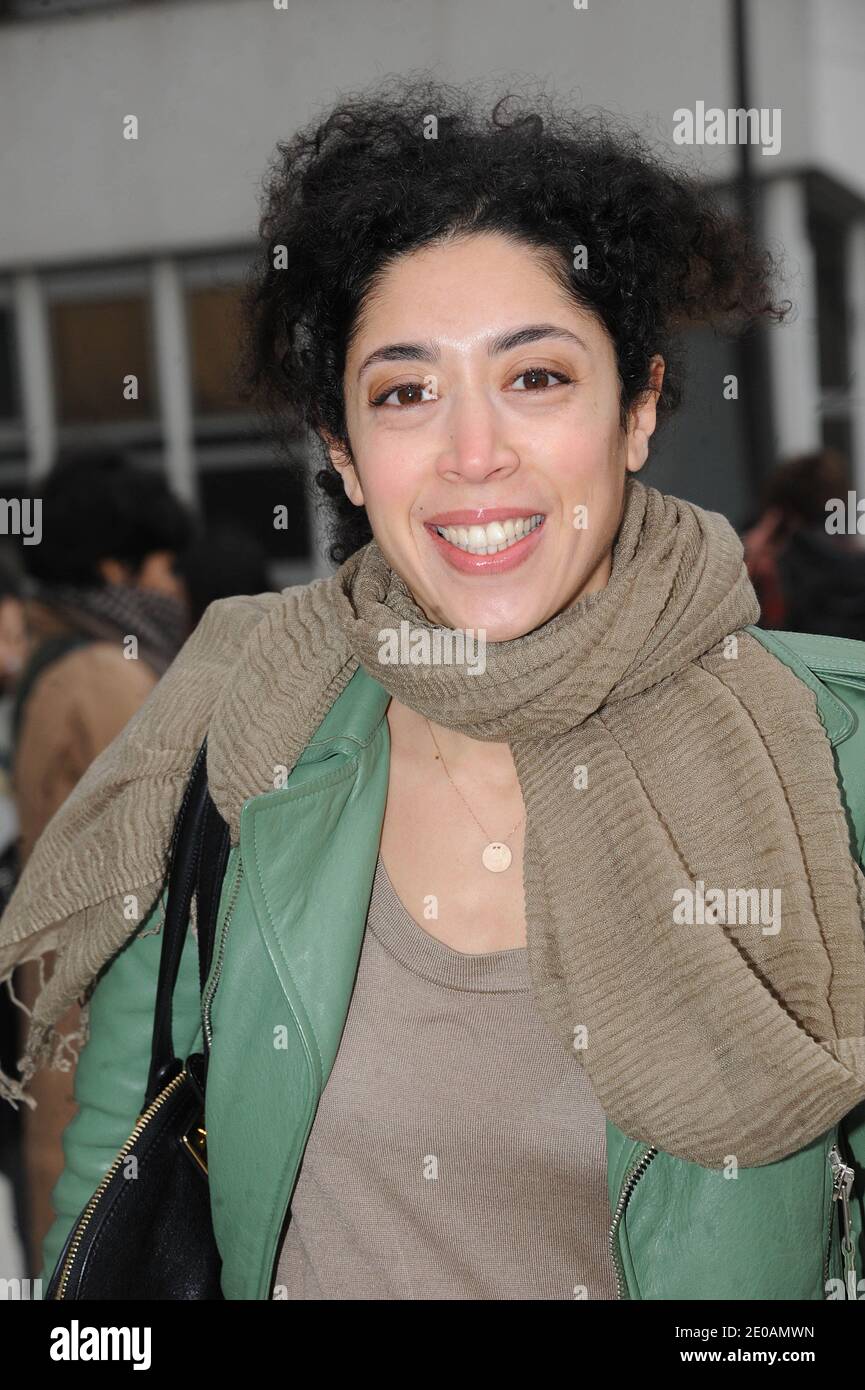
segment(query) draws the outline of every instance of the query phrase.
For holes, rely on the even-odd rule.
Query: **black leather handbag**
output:
[[[172,1034],[172,1000],[190,917],[192,898],[196,893],[200,988],[203,995],[213,949],[218,905],[230,844],[228,827],[215,808],[206,784],[206,738],[197,755],[173,831],[161,954],[154,1013],[152,1053],[143,1107],[133,1130],[70,1232],[44,1297],[53,1300],[189,1300],[221,1299],[221,1260],[213,1232],[208,1181],[204,1100],[209,1054],[206,1033],[203,1050],[182,1061],[174,1053]]]

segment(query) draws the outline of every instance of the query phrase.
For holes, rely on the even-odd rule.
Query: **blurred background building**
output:
[[[261,424],[239,402],[235,381],[238,297],[256,234],[257,186],[275,144],[337,97],[387,73],[429,68],[448,80],[536,76],[585,107],[600,106],[630,121],[733,199],[743,195],[769,247],[785,259],[784,292],[797,304],[795,321],[736,343],[699,328],[691,329],[687,404],[654,449],[649,482],[726,513],[739,526],[753,516],[761,482],[781,459],[830,444],[850,460],[857,486],[865,492],[865,159],[861,107],[865,58],[865,7],[860,0],[653,0],[537,0],[529,6],[500,0],[45,0],[0,1],[0,495],[38,495],[39,480],[63,447],[97,443],[124,448],[136,463],[166,471],[172,486],[212,524],[241,520],[266,546],[279,587],[328,571],[315,519],[289,474],[276,463]],[[676,145],[674,111],[710,107],[780,111],[781,151],[764,154],[759,145]],[[290,530],[273,529],[273,507],[288,505]],[[138,377],[138,399],[124,399],[122,377]],[[738,380],[738,399],[725,399],[724,380],[732,373]],[[123,138],[127,117],[138,118],[137,140]]]

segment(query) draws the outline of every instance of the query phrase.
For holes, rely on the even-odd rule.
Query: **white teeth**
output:
[[[540,525],[544,519],[544,514],[536,514],[523,518],[510,518],[502,523],[492,522],[485,526],[474,525],[469,527],[461,526],[436,527],[437,532],[456,547],[469,553],[479,555],[494,554],[508,548]]]

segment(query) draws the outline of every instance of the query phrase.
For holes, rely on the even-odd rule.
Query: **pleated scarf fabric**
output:
[[[242,801],[272,789],[275,766],[292,765],[360,663],[392,696],[445,727],[510,746],[526,807],[524,889],[533,998],[545,1022],[584,1066],[606,1114],[627,1135],[708,1167],[765,1165],[802,1148],[865,1097],[865,877],[853,856],[831,748],[810,689],[742,628],[760,615],[737,535],[724,517],[658,491],[629,475],[609,583],[534,631],[509,641],[486,644],[484,670],[421,661],[392,662],[382,636],[403,624],[431,640],[443,634],[425,616],[373,540],[329,578],[281,593],[215,603],[142,710],[94,764],[40,839],[0,926],[0,979],[20,960],[55,946],[59,964],[35,1005],[22,1076],[47,1057],[61,1058],[65,1043],[51,1026],[135,927],[121,912],[125,894],[153,901],[163,881],[172,824],[195,751],[207,732],[210,789],[237,842]],[[24,1095],[11,1078],[0,1078],[6,1096]]]

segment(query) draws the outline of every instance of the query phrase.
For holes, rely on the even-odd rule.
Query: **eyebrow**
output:
[[[501,333],[490,340],[488,346],[488,355],[492,357],[513,349],[544,339],[552,338],[576,344],[589,354],[591,350],[583,339],[568,329],[556,325],[543,323],[531,325]],[[368,367],[378,362],[421,360],[439,362],[441,354],[438,347],[432,340],[424,342],[390,344],[374,350],[362,361],[357,374],[358,379]]]

